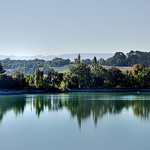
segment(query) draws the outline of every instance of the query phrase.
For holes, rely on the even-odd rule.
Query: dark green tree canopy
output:
[[[96,57],[94,57],[92,61],[92,67],[94,68],[98,67],[98,62]]]
[[[82,63],[89,65],[93,64],[91,63],[93,62],[89,59],[82,59]]]
[[[105,65],[109,65],[112,66],[110,65],[115,66],[126,66],[127,64],[126,57],[124,53],[122,52],[116,52],[114,56],[107,59],[105,63],[107,64]]]
[[[2,64],[0,62],[0,74],[1,74],[5,73],[5,69],[4,71]]]
[[[81,57],[79,53],[78,55],[77,62],[78,65],[80,65],[81,61]]]

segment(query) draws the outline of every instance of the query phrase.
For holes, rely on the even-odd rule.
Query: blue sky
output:
[[[40,54],[45,55],[69,53],[109,53],[119,51],[127,52],[131,50],[141,50],[146,51],[150,50],[150,0],[0,0],[0,54],[13,55],[36,55]]]

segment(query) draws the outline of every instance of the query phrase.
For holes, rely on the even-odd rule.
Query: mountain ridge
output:
[[[0,60],[4,59],[9,58],[12,60],[27,60],[40,59],[47,60],[51,60],[56,57],[66,59],[74,60],[76,57],[77,59],[78,53],[70,53],[72,54],[67,54],[53,55],[49,55],[45,56],[41,55],[27,56],[21,56],[9,55],[11,56],[5,55],[0,55]],[[97,59],[102,58],[106,59],[113,56],[115,54],[113,53],[80,53],[82,59],[88,59],[86,58],[93,59],[94,55],[95,57],[96,55]]]

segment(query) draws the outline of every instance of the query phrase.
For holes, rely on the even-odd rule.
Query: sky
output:
[[[129,52],[131,50],[135,50],[150,51],[150,0],[0,0],[0,54],[7,55],[15,55],[19,56],[23,55],[27,56],[38,55],[56,55],[70,53],[113,53],[117,51],[121,51],[125,53]]]

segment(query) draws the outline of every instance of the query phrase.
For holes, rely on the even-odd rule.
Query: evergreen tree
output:
[[[42,87],[43,81],[43,75],[44,75],[43,71],[40,71],[39,68],[35,71],[34,77],[34,81],[36,88],[38,88]]]
[[[92,61],[92,66],[95,70],[98,66],[98,62],[96,57],[94,57]]]
[[[81,63],[81,58],[80,54],[78,54],[77,63],[79,66]]]

